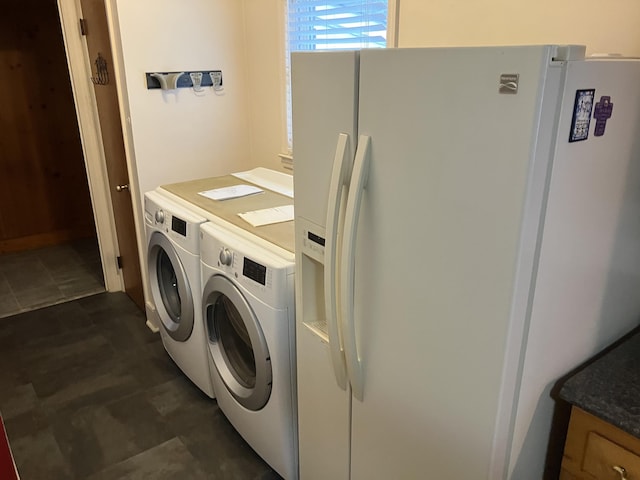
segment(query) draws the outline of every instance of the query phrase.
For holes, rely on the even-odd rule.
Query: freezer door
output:
[[[325,226],[331,171],[340,133],[348,134],[350,140],[347,146],[352,158],[357,134],[358,53],[353,51],[346,52],[297,52],[292,54],[292,78],[293,152],[295,168],[294,183],[296,216],[301,216],[320,226]]]
[[[552,53],[550,46],[497,48],[405,49],[361,52],[360,68],[359,134],[370,138],[369,171],[359,215],[355,253],[354,305],[357,346],[363,374],[363,401],[352,398],[351,478],[355,480],[394,478],[474,479],[501,478],[489,473],[503,381],[507,340],[515,292],[514,279],[521,264],[522,230],[529,210],[540,215],[545,176],[531,180],[538,152],[548,160],[550,145],[537,145],[545,94],[557,102],[558,88],[546,91]],[[535,231],[527,246],[529,253],[535,249]]]
[[[294,53],[292,59],[293,134],[296,247],[296,320],[299,453],[300,477],[306,480],[349,479],[350,402],[351,394],[345,378],[343,357],[337,331],[337,308],[335,267],[339,243],[336,236],[331,237],[331,232],[338,233],[344,202],[342,192],[351,172],[357,121],[358,52]],[[336,157],[338,168],[332,185],[332,171]],[[330,199],[330,190],[335,197]]]
[[[555,382],[638,324],[640,305],[640,219],[638,212],[640,201],[640,60],[589,60],[580,62],[569,62],[561,111],[541,251],[519,402],[510,467],[514,478],[542,478],[543,463],[534,454],[547,448],[554,404],[549,392]],[[552,454],[557,461],[562,455],[561,447]]]

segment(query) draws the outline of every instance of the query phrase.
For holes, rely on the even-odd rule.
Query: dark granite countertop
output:
[[[640,437],[640,332],[637,331],[564,382],[559,393],[560,398],[605,421],[636,437]]]

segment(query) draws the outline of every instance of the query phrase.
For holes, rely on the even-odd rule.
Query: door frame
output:
[[[98,115],[97,105],[91,81],[91,64],[85,43],[80,32],[79,20],[82,16],[79,0],[57,0],[59,13],[81,140],[104,274],[106,291],[124,291],[124,282],[117,263],[119,251],[114,217]],[[117,89],[130,189],[138,248],[145,302],[149,291],[148,273],[146,267],[146,245],[143,231],[139,227],[143,216],[131,134],[128,126],[129,106],[126,100],[126,85],[123,72],[121,49],[114,31],[117,27],[117,14],[112,0],[105,0],[105,7],[107,15],[114,64],[112,70]]]

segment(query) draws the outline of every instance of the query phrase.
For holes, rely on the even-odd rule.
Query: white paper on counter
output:
[[[240,172],[232,173],[232,175],[242,180],[250,182],[268,190],[273,191],[294,199],[293,182],[293,176],[285,173],[276,171],[262,167],[258,167],[251,170]]]
[[[275,207],[237,214],[243,219],[255,227],[271,224],[279,223],[294,220],[294,205],[286,205],[284,206]]]
[[[215,200],[224,200],[246,196],[263,192],[263,190],[257,187],[248,185],[235,185],[201,192],[197,194]]]

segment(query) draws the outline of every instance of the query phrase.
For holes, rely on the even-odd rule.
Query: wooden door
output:
[[[121,125],[117,91],[115,82],[105,6],[103,0],[81,0],[82,14],[84,18],[84,29],[92,70],[94,87],[105,155],[118,243],[121,262],[121,266],[126,292],[140,308],[144,310],[144,299],[132,204],[122,130]]]

